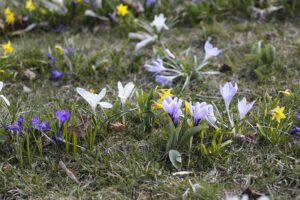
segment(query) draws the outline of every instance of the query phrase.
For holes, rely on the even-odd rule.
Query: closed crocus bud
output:
[[[224,100],[226,108],[226,110],[229,110],[229,106],[232,100],[232,99],[236,93],[238,89],[238,87],[236,83],[233,87],[233,84],[231,82],[227,82],[223,87],[221,85],[220,88],[220,92]]]

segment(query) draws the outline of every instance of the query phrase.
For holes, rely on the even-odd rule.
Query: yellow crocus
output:
[[[117,15],[121,16],[125,16],[129,13],[128,8],[126,5],[121,4],[117,6]]]
[[[5,56],[11,54],[12,53],[14,49],[11,45],[11,43],[9,40],[7,43],[2,45],[2,50],[3,48],[4,54]]]
[[[272,110],[272,120],[276,120],[279,124],[281,120],[286,118],[285,113],[284,115],[284,111],[285,107],[281,107],[277,106],[276,108]]]

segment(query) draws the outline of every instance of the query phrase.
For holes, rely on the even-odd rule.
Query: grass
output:
[[[237,140],[217,157],[210,162],[202,156],[194,145],[190,167],[184,166],[182,170],[192,171],[190,175],[177,176],[171,175],[175,171],[164,152],[165,138],[161,127],[156,127],[149,133],[138,132],[135,116],[129,114],[125,131],[118,132],[110,130],[106,127],[101,127],[97,132],[96,143],[91,150],[82,151],[78,149],[78,155],[74,158],[71,153],[66,154],[65,148],[53,144],[43,150],[43,159],[35,156],[32,164],[21,166],[16,157],[14,136],[1,129],[0,170],[0,196],[15,199],[131,199],[181,199],[183,194],[189,189],[188,198],[193,199],[219,199],[224,191],[240,194],[248,187],[266,194],[273,199],[300,199],[299,136],[289,137],[283,145],[268,144],[260,140],[255,144]],[[10,111],[18,107],[18,111],[28,117],[38,115],[47,119],[47,113],[53,116],[56,108],[70,108],[75,105],[77,119],[89,111],[88,105],[75,95],[75,87],[94,88],[98,91],[106,85],[109,91],[108,98],[115,102],[118,79],[124,81],[133,80],[138,87],[146,90],[155,87],[154,79],[142,69],[142,65],[153,57],[151,48],[145,49],[140,53],[133,53],[134,43],[109,31],[97,33],[75,33],[71,30],[59,35],[51,33],[29,33],[21,37],[12,39],[17,59],[8,70],[20,72],[16,78],[11,78],[4,91],[7,97],[13,102]],[[299,110],[299,75],[297,71],[299,67],[299,45],[296,41],[299,36],[299,23],[271,23],[242,22],[238,23],[222,22],[211,24],[204,24],[191,28],[174,28],[164,40],[168,47],[178,53],[189,47],[194,54],[203,54],[202,45],[208,36],[212,37],[214,44],[224,51],[214,64],[216,66],[229,65],[233,70],[217,76],[206,77],[202,80],[194,80],[184,92],[180,93],[180,85],[175,83],[174,92],[185,99],[190,99],[202,101],[210,99],[202,96],[218,96],[212,101],[219,106],[223,105],[219,92],[219,85],[229,80],[239,82],[239,99],[243,96],[259,100],[267,93],[275,100],[280,98],[280,105],[291,111],[289,117],[293,122],[293,114]],[[44,60],[49,46],[52,50],[56,44],[64,45],[65,41],[72,38],[81,57],[76,63],[78,73],[68,74],[64,81],[58,84],[47,80],[48,66],[46,62],[36,60]],[[277,50],[277,56],[264,80],[256,80],[251,72],[252,63],[244,57],[250,52],[251,45],[259,40],[263,40],[275,46]],[[73,182],[59,166],[60,159],[75,175],[80,183]],[[30,81],[21,73],[27,67],[38,74],[37,79]],[[4,108],[1,112],[1,127],[11,123],[11,117]],[[289,88],[293,93],[290,98],[280,97],[278,92]],[[258,100],[249,120],[253,123],[258,112],[259,102]],[[24,84],[34,90],[29,94],[21,92]],[[257,134],[257,128],[246,127],[245,133]],[[192,192],[191,184],[200,183],[200,188],[196,193]],[[182,161],[187,164],[187,155]],[[97,70],[92,69],[93,64]]]

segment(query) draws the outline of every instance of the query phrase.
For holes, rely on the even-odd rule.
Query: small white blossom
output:
[[[163,30],[161,29],[169,30],[169,28],[165,23],[166,19],[162,13],[161,14],[157,16],[156,14],[155,17],[151,24],[151,26],[155,27],[157,32],[159,33]]]

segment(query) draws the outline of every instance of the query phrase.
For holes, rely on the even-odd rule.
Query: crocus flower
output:
[[[8,100],[4,95],[0,95],[0,99],[1,97],[7,105],[10,106],[10,102]],[[0,93],[3,88],[4,86],[4,83],[0,81]]]
[[[191,101],[188,105],[188,107],[192,117],[193,117],[193,124],[194,126],[198,126],[198,125],[202,119],[204,119],[206,116],[208,111],[207,110],[207,103],[205,102],[201,102],[203,103],[196,102],[195,105],[192,105]]]
[[[50,80],[57,81],[61,80],[63,77],[63,73],[61,73],[58,69],[54,69],[50,71]]]
[[[118,97],[120,98],[122,105],[125,105],[127,99],[129,98],[133,91],[135,86],[134,85],[132,82],[127,83],[124,88],[122,84],[119,80],[118,82]]]
[[[213,47],[213,45],[208,41],[210,40],[206,41],[204,48],[205,50],[205,57],[203,62],[204,62],[211,58],[212,57],[218,56],[221,52],[221,50],[217,49],[219,48]]]
[[[153,6],[156,2],[156,0],[146,0],[146,5],[148,8]]]
[[[32,128],[41,132],[46,132],[46,131],[50,130],[50,126],[49,122],[44,122],[46,121],[40,122],[39,123],[39,118],[36,116],[37,117],[33,117],[30,123],[31,127]]]
[[[159,33],[163,30],[161,29],[169,30],[168,26],[165,24],[166,18],[165,19],[164,14],[161,13],[161,14],[157,16],[156,14],[155,17],[151,24],[151,26],[155,27],[156,31]]]
[[[71,116],[71,113],[72,112],[63,110],[59,111],[57,109],[55,113],[56,117],[60,123],[62,127],[64,125],[65,123],[65,122],[69,120]]]
[[[25,117],[21,116],[17,119],[18,120],[11,125],[6,126],[6,129],[10,131],[17,132],[22,135],[23,135],[23,124],[24,118]]]
[[[214,114],[214,109],[212,105],[210,104],[209,103],[206,107],[207,111],[205,118],[208,123],[215,128],[217,128],[216,121],[217,123],[217,120]]]
[[[255,101],[250,102],[252,103],[247,103],[247,101],[245,97],[240,101],[238,101],[238,109],[240,116],[240,120],[242,120],[252,108],[255,102]]]
[[[171,76],[161,75],[157,75],[155,78],[156,82],[160,84],[162,86],[160,87],[171,86],[173,81],[176,77],[179,77],[177,76]]]
[[[300,128],[295,126],[288,132],[292,135],[293,135],[297,133],[300,133]]]
[[[51,53],[49,53],[48,52],[47,57],[52,64],[54,64],[56,61],[54,57],[53,57]]]
[[[236,83],[234,87],[233,84],[231,82],[227,82],[223,87],[221,85],[220,88],[220,92],[224,100],[227,112],[229,110],[229,106],[231,102],[233,97],[236,93],[238,89],[237,85]]]
[[[182,100],[175,97],[173,100],[171,97],[167,96],[163,102],[162,104],[163,106],[164,111],[169,115],[175,127],[179,126],[178,125],[178,121],[179,117],[183,116],[182,109],[181,111]]]
[[[86,90],[82,88],[76,88],[77,93],[83,97],[88,103],[91,107],[94,114],[96,113],[96,108],[98,104],[102,107],[105,108],[112,108],[112,104],[111,104],[107,102],[101,102],[101,101],[105,96],[106,92],[106,88],[103,88],[99,94],[95,94]]]
[[[166,70],[166,69],[163,64],[163,60],[159,58],[155,60],[150,64],[148,64],[144,65],[145,69],[149,72],[151,72],[156,74]]]
[[[141,41],[137,43],[135,47],[135,51],[137,51],[150,44],[155,42],[157,37],[158,36],[148,36],[148,37]]]

